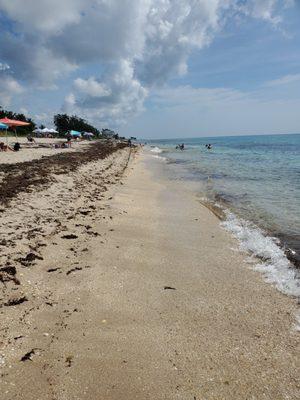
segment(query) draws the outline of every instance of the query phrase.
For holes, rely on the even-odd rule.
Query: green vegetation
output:
[[[81,132],[90,132],[96,135],[98,137],[100,133],[99,130],[94,127],[88,123],[88,122],[81,118],[74,115],[75,116],[69,116],[66,114],[58,114],[54,116],[54,123],[56,127],[56,129],[60,134],[64,134],[68,131],[73,130]]]
[[[93,133],[97,137],[111,137],[117,139],[119,138],[122,139],[117,133],[109,129],[102,129],[101,133],[96,127],[95,127],[90,124],[85,120],[75,115],[71,116],[64,114],[56,114],[53,119],[56,129],[59,133],[59,136],[65,136],[66,132],[73,130],[81,132],[89,132]],[[18,127],[17,132],[18,136],[25,136],[32,132],[37,126],[34,121],[30,118],[26,117],[24,114],[2,109],[0,105],[0,118],[4,118],[6,117],[10,119],[18,120],[30,123],[30,125],[23,127]],[[8,130],[8,135],[14,134],[12,130]],[[41,129],[45,128],[44,124],[39,126],[40,130]],[[0,131],[0,136],[6,133]]]

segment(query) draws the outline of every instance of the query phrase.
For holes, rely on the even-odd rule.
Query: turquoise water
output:
[[[300,134],[293,135],[273,135],[205,138],[148,141],[152,154],[164,158],[172,171],[174,179],[182,180],[187,179],[196,181],[200,196],[221,206],[254,227],[260,228],[264,235],[277,238],[277,244],[286,250],[291,249],[290,255],[296,265],[300,262]],[[175,146],[180,143],[185,143],[185,151],[176,150]],[[209,151],[204,145],[209,143],[213,145]]]

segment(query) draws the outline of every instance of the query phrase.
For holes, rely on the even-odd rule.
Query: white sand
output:
[[[20,137],[16,138],[12,137],[9,137],[8,144],[13,148],[14,143],[17,141],[21,144],[21,150],[17,152],[11,151],[4,152],[0,152],[0,164],[12,164],[14,163],[30,161],[34,159],[38,159],[44,156],[50,156],[58,153],[74,151],[83,148],[92,142],[85,140],[78,142],[72,142],[72,147],[64,149],[65,148],[59,148],[57,149],[49,146],[55,143],[59,143],[66,142],[66,139],[54,138],[34,138],[37,143],[29,144],[26,137]],[[0,141],[6,143],[5,137],[1,137]],[[50,148],[44,147],[38,147],[39,145],[48,146]]]

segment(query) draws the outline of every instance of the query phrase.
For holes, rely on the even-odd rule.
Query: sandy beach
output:
[[[238,244],[220,225],[220,219],[200,203],[193,189],[168,179],[163,173],[163,163],[144,151],[121,146],[97,148],[91,144],[79,151],[66,152],[45,158],[29,156],[11,170],[10,182],[16,182],[20,174],[22,185],[4,190],[8,169],[1,159],[1,192],[0,343],[0,398],[7,400],[94,400],[172,399],[193,400],[298,399],[300,395],[299,366],[299,333],[295,328],[296,300],[280,293],[245,262],[246,256],[238,250]]]

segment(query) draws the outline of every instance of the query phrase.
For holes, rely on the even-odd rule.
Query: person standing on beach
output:
[[[72,135],[68,132],[66,136],[67,142],[67,146],[70,147],[71,147],[71,145]]]

